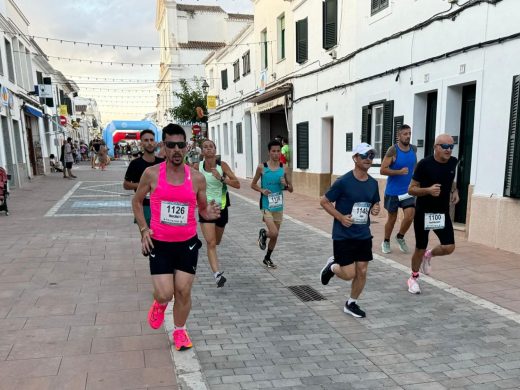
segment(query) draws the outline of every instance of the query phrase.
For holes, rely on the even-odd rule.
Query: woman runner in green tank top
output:
[[[217,163],[216,154],[216,147],[213,141],[209,140],[205,140],[202,145],[202,152],[204,160],[199,163],[194,165],[194,168],[199,170],[204,176],[206,180],[206,192],[208,201],[215,200],[215,202],[221,206],[221,211],[220,218],[216,220],[206,220],[199,215],[199,221],[206,243],[209,263],[216,281],[217,287],[223,287],[226,280],[221,270],[220,272],[216,246],[220,244],[228,219],[228,201],[227,186],[239,189],[240,183],[227,163],[223,162]]]

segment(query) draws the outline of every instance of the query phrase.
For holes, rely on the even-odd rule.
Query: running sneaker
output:
[[[332,256],[330,257],[329,257],[325,265],[322,269],[320,275],[321,282],[323,285],[327,285],[332,277],[335,275],[333,271],[332,272],[331,267],[334,262],[334,257]]]
[[[176,329],[173,333],[173,338],[176,350],[178,351],[185,350],[191,348],[192,348],[192,343],[185,329]]]
[[[417,278],[415,278],[412,276],[411,275],[407,282],[408,288],[408,292],[412,293],[413,294],[420,294],[421,292],[419,284]]]
[[[383,241],[381,245],[381,247],[382,253],[387,254],[391,253],[390,241]]]
[[[277,268],[277,265],[274,264],[271,259],[264,258],[263,263],[267,268],[273,268],[273,269]]]
[[[432,255],[432,251],[428,249],[427,249],[424,254],[420,268],[420,272],[424,273],[424,274],[428,275],[431,273],[432,267],[431,263]]]
[[[148,320],[149,324],[153,329],[157,329],[160,328],[164,320],[164,311],[166,310],[167,304],[161,305],[163,304],[159,304],[156,300],[154,300],[150,308],[148,315]]]
[[[404,238],[405,237],[401,238],[396,237],[396,241],[399,247],[400,251],[404,253],[408,253],[409,251],[409,249]]]
[[[262,227],[259,231],[258,244],[261,250],[265,250],[266,249],[267,233],[265,229],[263,228]]]
[[[219,272],[217,275],[216,279],[215,277],[216,283],[218,288],[223,287],[225,283],[227,280],[223,275],[224,272]]]
[[[357,304],[356,302],[351,302],[349,305],[347,301],[344,307],[344,313],[349,314],[356,318],[362,318],[366,317],[366,313],[362,310],[360,308]]]

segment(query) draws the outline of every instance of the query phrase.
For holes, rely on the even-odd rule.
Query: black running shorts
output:
[[[367,262],[373,260],[372,247],[372,238],[359,240],[355,239],[333,240],[333,251],[335,262],[342,266],[346,266],[358,262]]]
[[[165,242],[152,239],[154,247],[151,251],[149,255],[150,271],[151,275],[166,274],[174,274],[176,270],[182,271],[191,274],[195,274],[198,260],[198,252],[202,244],[197,235],[188,240],[181,242]]]
[[[215,223],[216,227],[224,228],[228,222],[228,207],[226,207],[220,211],[220,216],[218,219],[214,220],[207,220],[202,217],[199,212],[199,223]]]
[[[427,249],[428,243],[428,238],[430,230],[425,230],[424,225],[425,219],[425,215],[424,211],[416,211],[414,218],[414,229],[416,240],[416,248],[422,250]],[[442,229],[433,230],[439,239],[441,245],[451,245],[455,244],[454,233],[452,222],[449,213],[445,213],[445,227]]]

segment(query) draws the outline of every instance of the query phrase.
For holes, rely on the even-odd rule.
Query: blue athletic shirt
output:
[[[281,183],[281,178],[284,177],[284,169],[282,163],[278,168],[274,170],[270,169],[267,163],[264,163],[263,173],[261,179],[261,188],[270,190],[271,192],[270,196],[261,195],[261,210],[278,211],[283,211],[283,187]],[[272,207],[273,204],[277,205],[277,207]]]
[[[396,175],[388,177],[385,192],[386,195],[395,196],[406,194],[408,192],[408,188],[411,181],[414,169],[417,162],[416,153],[416,148],[414,145],[410,145],[410,149],[408,152],[402,151],[396,143],[394,146],[396,153],[396,160],[388,167],[393,170],[399,170],[405,167],[408,167],[408,175]]]
[[[362,240],[371,238],[369,211],[374,204],[380,201],[378,186],[378,182],[369,175],[367,181],[359,181],[354,175],[352,170],[336,180],[330,189],[326,192],[325,196],[330,202],[335,203],[335,209],[345,216],[351,214],[355,205],[358,215],[365,214],[366,222],[359,221],[347,228],[340,221],[335,218],[333,224],[332,239],[336,240],[353,239]]]

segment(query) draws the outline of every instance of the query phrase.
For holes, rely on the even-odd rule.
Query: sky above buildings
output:
[[[16,0],[16,3],[30,22],[30,35],[67,40],[96,43],[104,43],[103,47],[92,45],[69,43],[36,38],[36,41],[48,56],[52,66],[70,79],[76,82],[80,89],[79,96],[95,98],[101,111],[103,124],[112,119],[141,119],[146,113],[155,111],[156,95],[156,81],[159,76],[159,50],[131,48],[113,48],[110,44],[145,46],[159,46],[159,35],[155,28],[156,0],[91,0],[87,1],[39,0]],[[221,6],[226,12],[252,13],[253,8],[251,0],[178,0],[178,3]],[[133,63],[134,65],[120,65],[113,62]],[[104,61],[113,63],[101,64],[89,61]]]

